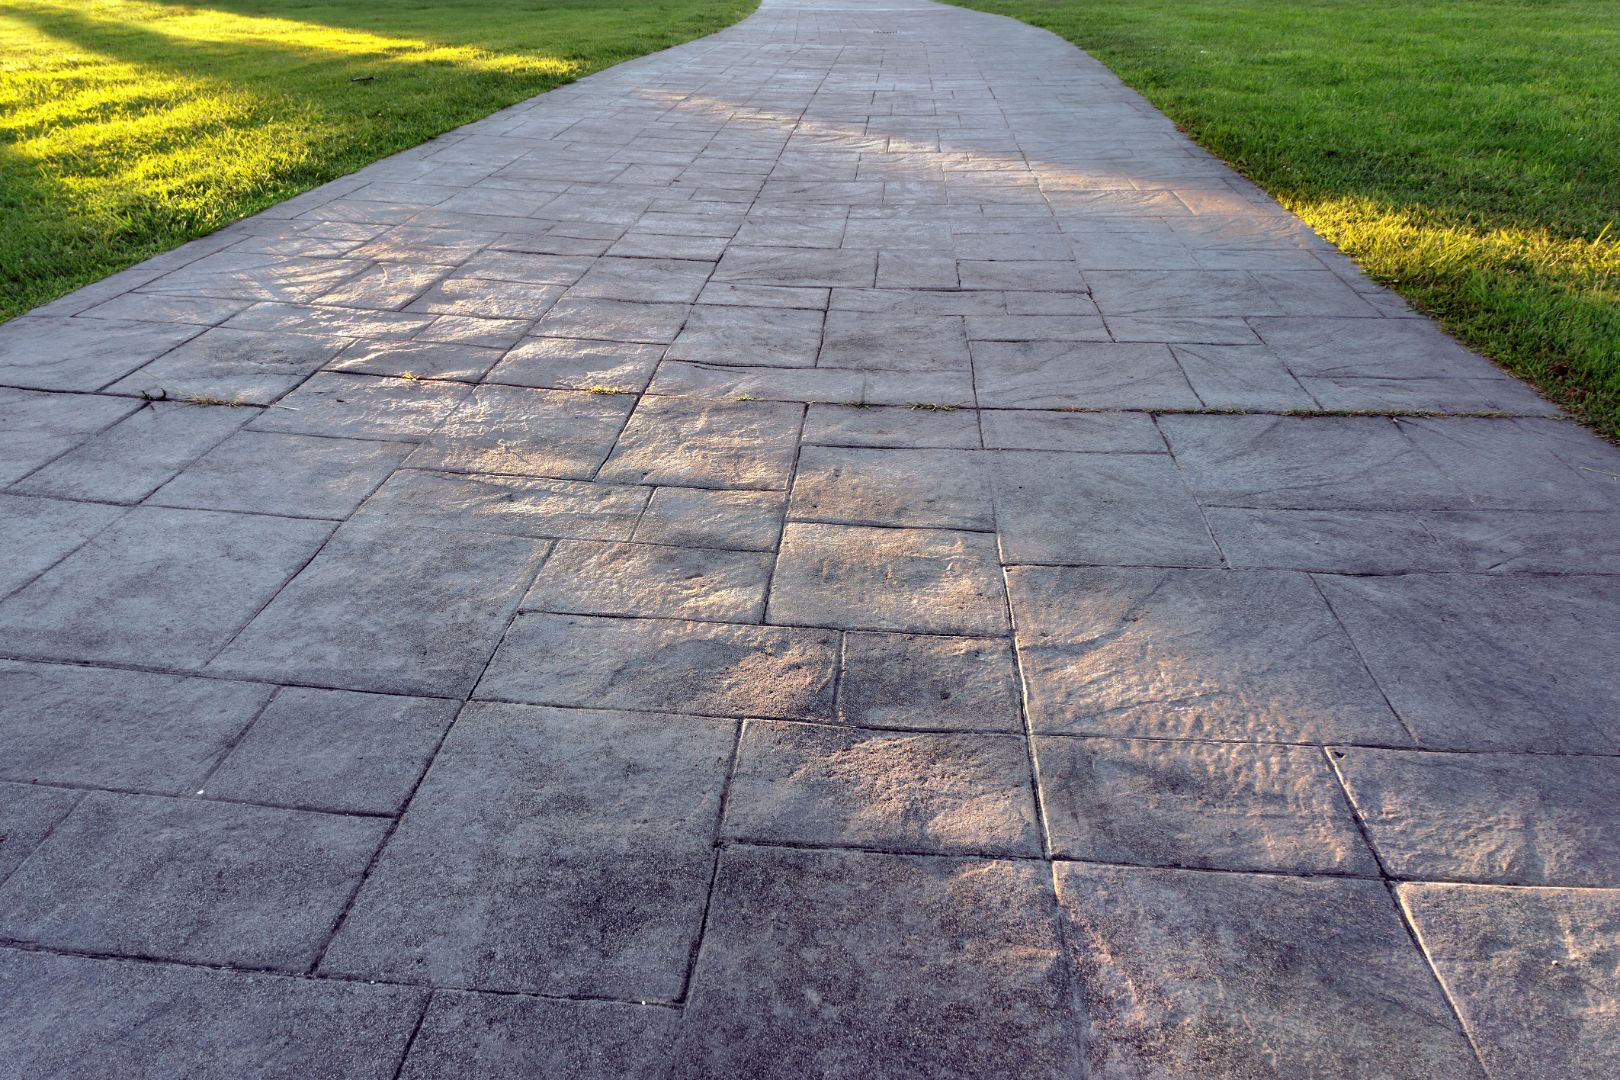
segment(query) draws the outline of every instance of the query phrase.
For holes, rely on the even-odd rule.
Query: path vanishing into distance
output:
[[[386,160],[0,326],[0,1077],[1139,1078],[1609,1078],[1620,1062],[1620,454],[1410,310],[1067,42],[1013,21],[914,0],[772,0],[729,31],[583,79]]]

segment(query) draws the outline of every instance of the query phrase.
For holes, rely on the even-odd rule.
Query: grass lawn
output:
[[[1259,183],[1382,280],[1465,339],[1613,438],[1620,431],[1620,2],[1597,0],[955,0],[964,6],[1009,15],[1060,34],[1097,56],[1207,147]]]
[[[195,5],[161,0],[0,0],[0,321],[99,277],[472,119],[601,68],[720,29],[750,12],[758,0],[205,0]]]

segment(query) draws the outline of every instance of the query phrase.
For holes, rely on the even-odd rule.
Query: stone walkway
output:
[[[768,3],[739,27],[518,105],[0,327],[0,833],[0,1076],[373,1077],[1612,1077],[1620,1074],[1620,455],[1404,307],[1066,42],[1014,22],[916,1]]]

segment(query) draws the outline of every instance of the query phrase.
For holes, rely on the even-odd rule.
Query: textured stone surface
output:
[[[238,433],[194,461],[148,499],[154,505],[278,514],[292,517],[345,518],[404,460],[409,448],[396,443],[335,439],[247,431]],[[266,460],[277,463],[274,473],[264,470]]]
[[[28,498],[0,495],[0,546],[12,556],[0,564],[0,597],[20,587],[78,548],[121,515],[119,507],[42,498]]]
[[[82,794],[76,791],[21,784],[0,783],[0,882],[4,881],[48,834],[73,809]]]
[[[522,604],[524,609],[590,615],[639,616],[756,623],[763,610],[771,560],[763,553],[643,544],[614,544],[563,540],[554,549]]]
[[[1021,729],[1020,688],[1012,651],[1004,639],[857,632],[845,635],[839,694],[839,716],[842,721],[860,726],[919,729],[1015,731]]]
[[[856,448],[808,446],[801,450],[788,515],[793,520],[866,525],[991,531],[994,527],[989,480],[982,455],[953,450]]]
[[[787,486],[803,411],[798,405],[748,401],[710,401],[685,397],[646,397],[641,400],[599,477],[606,481],[721,488],[781,489]]]

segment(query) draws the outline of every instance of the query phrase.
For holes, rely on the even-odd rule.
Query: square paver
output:
[[[89,540],[123,513],[120,507],[48,499],[0,495],[0,550],[8,551],[8,558],[0,564],[0,597],[25,584]]]
[[[832,1078],[908,1075],[1002,1080],[1073,1076],[1081,1036],[1071,1009],[1046,872],[1036,863],[737,846],[722,852],[710,916],[676,1050],[676,1077],[745,1076],[774,1080],[811,1075]]]
[[[155,505],[264,513],[298,517],[340,519],[351,513],[404,459],[411,449],[407,444],[362,440],[350,440],[266,432],[240,431],[196,460],[147,500]]]
[[[700,305],[693,308],[689,319],[667,352],[671,359],[727,365],[807,367],[815,364],[822,337],[823,316],[821,311],[724,305]]]
[[[883,733],[820,725],[754,720],[746,725],[727,801],[726,836],[736,839],[832,847],[856,847],[904,852],[1039,856],[1041,843],[1026,747],[1022,735]]]
[[[459,703],[452,701],[291,687],[283,689],[208,779],[207,794],[231,800],[347,813],[398,814],[454,717]]]
[[[607,395],[486,385],[476,389],[471,399],[458,407],[408,461],[412,467],[447,471],[589,479],[607,457],[636,400],[630,395]]]
[[[93,792],[86,797],[0,890],[0,935],[47,947],[301,972],[315,962],[333,926],[384,834],[386,821],[198,800]]]
[[[1397,890],[1418,935],[1492,1077],[1558,1077],[1573,1080],[1600,1080],[1620,1072],[1620,1026],[1613,975],[1620,956],[1620,893],[1612,890],[1530,889],[1450,884],[1409,884]]]
[[[393,475],[364,505],[355,520],[453,530],[470,530],[540,538],[628,540],[647,503],[648,491],[641,488],[532,477],[438,472],[404,468]]]
[[[652,619],[613,619],[571,615],[523,614],[513,623],[477,689],[478,697],[566,706],[685,711],[709,715],[803,719],[831,719],[837,658],[837,634],[821,630]]]
[[[788,515],[793,520],[899,527],[921,527],[989,531],[995,526],[986,456],[970,451],[930,449],[891,449],[805,446],[800,453]]]
[[[1040,781],[1055,855],[1099,862],[1216,869],[1378,875],[1378,866],[1359,833],[1343,794],[1320,748],[1283,745],[1093,738],[1049,737],[1036,741]]]
[[[661,487],[655,489],[635,530],[636,541],[694,547],[768,551],[776,549],[783,525],[785,497],[781,492],[731,491],[693,488]]]
[[[186,668],[201,667],[319,548],[332,529],[329,523],[262,516],[144,507],[133,510],[0,605],[0,646],[15,655]]]
[[[314,560],[247,626],[211,665],[213,672],[342,688],[440,696],[461,696],[471,689],[549,546],[546,542],[490,533],[353,523],[342,528]]]
[[[550,710],[511,705],[473,704],[461,715],[325,956],[322,972],[466,988],[668,1000],[680,994],[708,895],[721,792],[736,733],[732,723],[688,717]]]
[[[140,407],[139,403],[125,399],[82,394],[32,392],[0,387],[0,484],[10,484],[120,421]]]
[[[1301,574],[1204,570],[1013,568],[1008,577],[1032,726],[1041,732],[1156,737],[1307,741],[1345,740],[1400,745],[1410,741],[1310,580]]]
[[[202,332],[202,326],[143,322],[113,319],[37,317],[24,317],[8,321],[0,335],[0,382],[8,386],[50,390],[97,391]]]
[[[1620,887],[1620,840],[1616,833],[1615,791],[1620,791],[1620,758],[1534,754],[1454,754],[1344,747],[1331,752],[1371,840],[1392,876],[1410,879],[1532,885]]]
[[[1092,1077],[1193,1076],[1368,1076],[1421,1080],[1439,1076],[1482,1078],[1468,1042],[1382,882],[1059,863],[1055,874],[1089,1029],[1085,1059]]]
[[[526,609],[579,614],[658,617],[733,622],[757,622],[762,614],[773,558],[769,553],[647,544],[562,541],[556,546],[521,606]]]
[[[781,490],[787,487],[803,415],[803,406],[779,402],[706,400],[699,397],[642,397],[599,477],[608,482],[662,484],[697,487]]]
[[[613,389],[637,392],[645,389],[665,348],[656,344],[599,341],[554,337],[527,338],[509,350],[488,376],[487,382],[543,388],[574,390]]]
[[[886,728],[945,730],[1022,731],[1020,689],[1013,652],[1007,639],[857,632],[845,634],[842,672],[839,685],[839,719],[852,725]]]
[[[319,372],[304,383],[275,408],[263,411],[251,426],[256,430],[323,436],[418,442],[430,435],[471,392],[469,387],[458,382],[380,377],[339,372]]]
[[[933,529],[884,529],[856,526],[790,523],[785,528],[766,615],[770,622],[860,629],[967,634],[994,634],[1007,632],[1007,614],[993,535]]]
[[[979,341],[973,345],[973,368],[978,401],[982,407],[1047,409],[1066,408],[1113,409],[1122,408],[1196,408],[1202,405],[1167,345],[1139,343],[1003,342]]]

